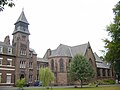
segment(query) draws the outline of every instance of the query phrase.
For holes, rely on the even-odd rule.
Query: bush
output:
[[[98,84],[103,84],[101,85],[110,84],[115,84],[115,80],[111,79],[105,79],[103,80],[97,80]]]
[[[18,79],[17,82],[16,86],[20,88],[18,89],[22,89],[23,90],[23,86],[25,85],[25,78],[21,78],[23,79]]]
[[[115,80],[111,79],[107,79],[105,80],[102,81],[108,84],[115,84]]]

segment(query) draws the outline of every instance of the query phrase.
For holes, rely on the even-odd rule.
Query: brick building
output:
[[[73,47],[61,44],[54,50],[48,49],[43,58],[39,58],[38,59],[37,54],[34,49],[31,49],[29,43],[30,45],[29,37],[30,33],[28,28],[29,24],[24,14],[24,12],[23,10],[15,24],[15,28],[12,34],[13,36],[12,45],[10,44],[10,40],[9,36],[6,36],[4,42],[0,42],[0,86],[6,86],[10,85],[12,86],[16,84],[17,79],[24,78],[25,78],[27,84],[28,82],[30,85],[34,85],[35,80],[39,80],[39,68],[42,67],[50,67],[53,72],[55,77],[54,84],[59,85],[67,85],[71,83],[69,79],[68,78],[68,68],[72,58],[77,54],[80,54],[86,57],[92,65],[96,74],[94,78],[95,79],[114,78],[114,73],[110,65],[111,64],[106,63],[97,56],[97,54],[93,53],[92,49],[89,42],[88,43],[76,46],[73,46]]]
[[[26,83],[30,83],[30,85],[33,85],[35,80],[36,80],[37,71],[36,67],[37,69],[37,55],[35,51],[29,47],[29,35],[30,35],[28,27],[29,24],[24,14],[24,12],[23,10],[20,16],[14,25],[15,25],[15,28],[12,34],[13,36],[12,45],[10,45],[10,41],[9,36],[6,37],[4,41],[5,42],[0,42],[0,85],[15,85],[17,80],[17,79],[24,78],[25,78],[26,82]]]
[[[55,76],[55,79],[54,84],[57,85],[64,85],[75,84],[74,82],[70,82],[68,75],[68,71],[69,63],[70,63],[72,58],[77,54],[80,54],[84,56],[88,59],[91,65],[92,63],[93,68],[95,72],[96,73],[94,78],[93,79],[93,80],[102,79],[112,79],[110,78],[114,79],[114,74],[112,69],[109,64],[105,62],[98,57],[96,53],[93,53],[92,49],[89,42],[88,43],[80,45],[74,46],[73,47],[61,44],[54,50],[49,49],[47,50],[45,55],[44,56],[45,59],[48,59],[49,66],[53,72]]]

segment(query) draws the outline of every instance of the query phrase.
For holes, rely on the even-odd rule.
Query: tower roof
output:
[[[24,11],[22,11],[16,23],[15,24],[19,22],[23,22],[27,24],[29,24],[25,16]]]
[[[15,25],[15,29],[12,34],[12,35],[18,32],[24,33],[30,35],[28,28],[29,23],[28,22],[25,16],[24,11],[22,11],[17,21],[14,25]]]

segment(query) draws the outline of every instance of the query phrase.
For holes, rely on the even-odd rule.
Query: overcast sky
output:
[[[39,57],[43,57],[45,53],[48,48],[55,49],[60,45],[58,44],[63,44],[67,45],[72,46],[83,44],[88,42],[89,41],[93,50],[93,52],[97,52],[98,55],[102,55],[100,51],[98,50],[104,50],[104,44],[102,40],[100,40],[106,38],[108,34],[105,30],[106,26],[110,24],[113,20],[114,15],[112,9],[114,6],[120,0],[14,0],[16,5],[16,6],[11,9],[12,8],[7,8],[2,12],[0,12],[0,41],[4,41],[5,36],[10,35],[11,41],[12,43],[12,37],[13,39],[12,33],[14,30],[14,23],[16,22],[22,11],[22,8],[24,8],[24,12],[27,19],[30,24],[29,26],[29,30],[31,34],[29,38],[30,40],[30,47],[34,49],[37,53]]]

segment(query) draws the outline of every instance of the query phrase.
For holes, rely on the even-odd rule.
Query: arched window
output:
[[[89,57],[89,61],[92,66],[92,59],[90,58]]]
[[[61,58],[59,62],[60,64],[59,63],[60,67],[60,72],[63,72],[64,70],[64,62],[62,58]]]
[[[52,58],[51,63],[51,69],[53,72],[54,68],[54,60]]]

